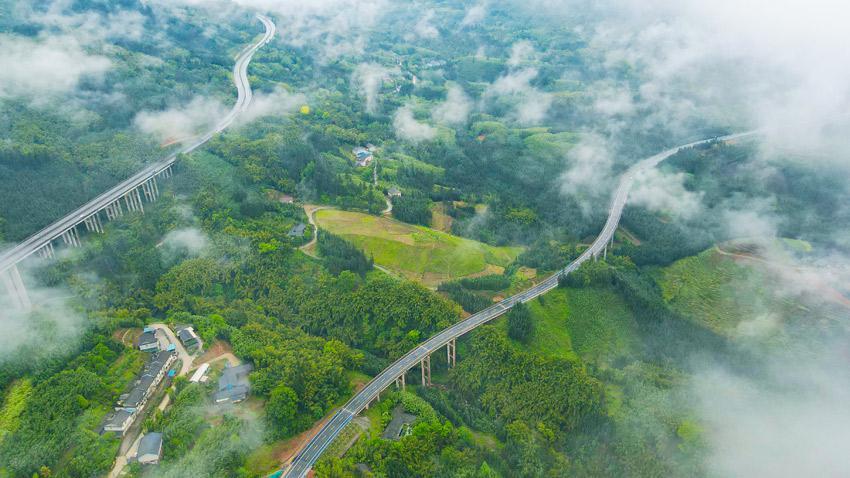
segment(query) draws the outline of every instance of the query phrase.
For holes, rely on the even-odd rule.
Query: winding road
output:
[[[571,273],[587,260],[600,255],[612,239],[617,228],[632,185],[640,173],[656,166],[664,160],[685,149],[716,141],[727,141],[754,135],[755,131],[741,133],[701,140],[672,148],[638,162],[623,174],[613,195],[606,223],[594,242],[579,257],[564,268],[533,287],[501,301],[473,315],[438,333],[406,354],[376,376],[331,417],[320,430],[302,449],[286,469],[283,476],[290,478],[301,478],[306,476],[319,457],[340,433],[346,425],[370,403],[377,398],[379,393],[393,384],[395,379],[417,365],[425,358],[454,339],[506,313],[516,303],[529,301],[557,287],[559,275]]]
[[[208,141],[215,135],[231,125],[240,113],[246,110],[252,99],[253,95],[247,76],[247,68],[255,52],[271,40],[276,32],[275,24],[267,17],[258,14],[257,18],[264,24],[265,31],[261,39],[243,49],[237,57],[233,70],[233,78],[237,91],[237,99],[232,109],[209,132],[192,139],[189,143],[167,157],[150,164],[134,175],[18,244],[0,254],[0,272],[11,268],[69,230],[123,197],[143,184],[172,166],[177,159],[178,155],[190,153]]]

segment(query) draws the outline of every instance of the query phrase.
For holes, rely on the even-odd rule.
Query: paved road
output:
[[[5,271],[37,251],[47,243],[81,222],[140,186],[150,178],[170,167],[176,160],[178,155],[188,153],[202,145],[215,135],[231,125],[238,115],[246,109],[250,103],[253,95],[247,76],[247,68],[255,52],[270,41],[275,33],[276,27],[270,19],[261,15],[256,16],[264,24],[265,30],[263,37],[255,43],[248,46],[239,53],[233,69],[234,82],[238,93],[237,100],[231,111],[215,125],[214,129],[196,138],[173,154],[149,165],[128,179],[122,182],[12,248],[0,253],[0,272]]]
[[[613,195],[608,217],[604,227],[590,247],[568,266],[533,287],[499,302],[438,333],[409,352],[375,377],[340,409],[331,418],[297,455],[283,475],[288,478],[303,478],[322,453],[339,434],[346,425],[385,389],[393,384],[397,377],[419,364],[421,360],[454,339],[502,315],[518,302],[527,302],[557,287],[559,275],[571,273],[587,260],[599,255],[612,239],[617,228],[632,184],[640,172],[650,169],[681,150],[718,140],[725,141],[752,135],[756,132],[748,132],[697,141],[673,148],[643,160],[628,169],[621,177]]]

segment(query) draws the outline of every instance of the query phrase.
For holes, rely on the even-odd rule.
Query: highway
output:
[[[529,301],[557,287],[559,275],[571,273],[587,260],[598,256],[612,239],[617,228],[633,182],[642,171],[653,168],[666,159],[682,150],[714,141],[727,141],[754,135],[755,131],[701,140],[672,148],[636,163],[622,175],[613,194],[606,222],[602,230],[589,248],[564,268],[531,288],[501,301],[475,314],[436,334],[406,354],[376,376],[341,408],[333,416],[303,448],[285,471],[284,476],[288,478],[301,478],[305,476],[323,452],[341,432],[344,427],[385,389],[393,384],[398,377],[417,365],[427,356],[444,346],[450,341],[504,314],[516,303]]]
[[[193,139],[177,151],[163,159],[150,164],[137,173],[15,246],[0,254],[0,273],[11,268],[66,232],[138,188],[172,166],[179,154],[190,153],[232,124],[239,114],[247,109],[253,96],[247,75],[247,68],[255,52],[273,38],[276,28],[273,22],[268,17],[256,15],[266,29],[260,40],[244,48],[237,57],[233,70],[233,78],[237,91],[237,99],[232,109],[210,131]]]

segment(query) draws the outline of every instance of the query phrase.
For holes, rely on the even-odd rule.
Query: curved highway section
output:
[[[433,352],[466,333],[504,314],[516,303],[529,301],[557,287],[559,275],[571,273],[592,257],[598,257],[612,239],[617,228],[631,187],[638,174],[655,166],[682,150],[714,141],[732,140],[756,134],[753,131],[702,140],[675,147],[638,162],[623,174],[613,195],[608,217],[604,227],[590,247],[566,267],[533,287],[499,302],[438,333],[399,359],[375,377],[343,406],[332,417],[302,449],[285,471],[284,476],[288,478],[302,478],[306,475],[322,453],[340,433],[344,427],[385,389],[392,385],[398,377],[417,365]]]
[[[66,232],[132,192],[148,181],[169,169],[176,160],[179,154],[189,153],[205,143],[215,135],[231,125],[238,115],[247,109],[252,99],[252,92],[247,75],[247,68],[255,52],[271,40],[276,32],[275,24],[269,18],[262,15],[256,17],[264,24],[265,31],[261,39],[243,49],[237,57],[233,70],[233,77],[238,96],[235,105],[215,126],[211,131],[195,138],[176,152],[161,160],[147,166],[139,172],[100,195],[54,223],[28,238],[16,246],[0,254],[0,273],[11,268]]]

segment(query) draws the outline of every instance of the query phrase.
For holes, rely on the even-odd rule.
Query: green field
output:
[[[558,288],[527,304],[533,317],[534,332],[528,345],[518,345],[538,354],[569,359],[579,357],[586,361],[602,364],[606,364],[619,357],[632,355],[638,340],[636,336],[636,322],[626,306],[615,292],[602,288],[565,289]],[[506,327],[506,321],[501,321],[501,326]]]
[[[729,256],[724,256],[713,248],[696,255],[682,259],[658,271],[656,279],[661,288],[664,299],[672,309],[688,319],[717,333],[728,336],[734,336],[745,332],[741,325],[746,321],[766,320],[771,316],[780,316],[785,304],[769,296],[771,280],[763,267],[743,266]]]
[[[420,226],[414,226],[391,219],[354,212],[327,209],[315,212],[316,221],[320,227],[349,240],[374,258],[375,263],[393,272],[428,285],[435,285],[443,281],[482,274],[499,273],[516,258],[522,249],[514,247],[496,247]]]

